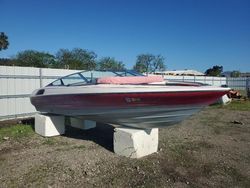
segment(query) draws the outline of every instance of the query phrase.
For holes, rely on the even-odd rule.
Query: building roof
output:
[[[245,73],[239,72],[239,77],[250,77],[250,72],[243,72]],[[230,75],[234,72],[232,71],[226,71],[221,74],[221,75],[227,77],[233,77]]]
[[[179,70],[167,71],[163,71],[155,72],[155,74],[168,75],[176,75],[176,76],[180,75],[184,75],[195,76],[193,75],[198,76],[204,76],[205,74],[201,72],[195,70],[191,70],[185,69],[187,70]]]
[[[240,76],[243,77],[250,77],[250,72],[246,72],[244,73],[240,73]]]

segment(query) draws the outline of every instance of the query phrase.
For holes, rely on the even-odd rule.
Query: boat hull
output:
[[[48,113],[72,116],[78,118],[91,120],[99,122],[144,129],[146,128],[163,127],[169,126],[177,123],[197,112],[206,106],[216,101],[220,97],[228,92],[222,90],[218,91],[214,91],[194,91],[172,92],[123,93],[82,93],[58,95],[56,94],[52,95],[32,96],[31,101],[38,111]]]
[[[91,114],[87,115],[78,115],[75,117],[82,119],[86,119],[104,123],[112,124],[112,125],[120,127],[130,127],[143,129],[152,128],[159,128],[168,126],[173,125],[180,122],[195,113],[202,109],[203,106],[184,107],[162,106],[160,107],[156,107],[140,108],[142,107],[134,108],[119,109],[113,110],[109,109],[105,109],[104,112],[96,112],[92,116]]]

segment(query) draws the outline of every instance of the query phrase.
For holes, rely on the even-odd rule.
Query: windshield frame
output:
[[[81,71],[70,74],[59,78],[55,80],[46,86],[47,87],[55,87],[64,86],[69,87],[67,86],[85,85],[96,84],[96,79],[97,79],[103,76],[98,77],[94,77],[94,72],[100,72],[98,73],[105,72],[109,72],[114,74],[114,76],[122,77],[131,76],[146,76],[131,70],[117,71],[111,71],[101,70],[99,71]],[[82,81],[69,84],[64,84],[63,79],[67,78],[72,76],[73,75],[79,75],[82,79]],[[87,73],[85,72],[90,72],[91,76],[90,80],[85,77],[82,73]],[[53,83],[60,81],[60,85],[53,85]],[[105,77],[104,75],[103,77]]]

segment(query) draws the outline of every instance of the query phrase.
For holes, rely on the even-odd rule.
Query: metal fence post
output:
[[[247,97],[250,98],[250,80],[247,76],[246,83],[246,87]]]
[[[42,68],[39,68],[39,76],[40,84],[40,88],[43,87],[42,73]]]

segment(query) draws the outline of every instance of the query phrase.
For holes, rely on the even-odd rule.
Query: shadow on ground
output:
[[[83,130],[75,128],[70,126],[66,126],[66,130],[64,135],[63,136],[76,139],[88,140],[92,141],[101,146],[113,152],[113,141],[114,127],[110,125],[106,124],[97,123],[97,125],[95,128],[87,130]]]

